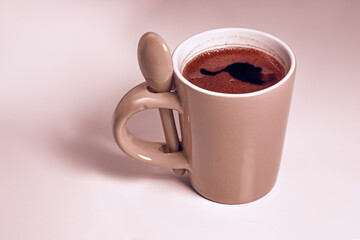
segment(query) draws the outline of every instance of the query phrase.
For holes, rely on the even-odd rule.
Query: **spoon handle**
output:
[[[175,122],[172,110],[166,109],[159,109],[160,116],[163,128],[166,141],[167,147],[168,152],[175,152],[179,151],[179,140],[175,124]],[[173,169],[173,170],[176,174],[181,175],[185,174],[186,170],[184,169]]]
[[[160,115],[161,120],[164,131],[166,142],[168,149],[169,152],[174,152],[179,151],[178,135],[176,129],[174,118],[172,111],[168,109],[159,109]]]

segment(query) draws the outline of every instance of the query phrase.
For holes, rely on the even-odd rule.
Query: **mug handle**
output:
[[[135,159],[151,165],[175,169],[185,169],[190,170],[190,166],[188,160],[185,156],[182,151],[169,153],[165,153],[162,149],[166,144],[145,141],[136,137],[129,132],[126,126],[128,119],[134,114],[143,110],[157,108],[173,109],[183,114],[183,110],[176,94],[168,92],[162,93],[153,93],[148,90],[148,85],[144,82],[130,90],[121,100],[115,110],[113,117],[112,125],[113,135],[117,144],[126,154]]]

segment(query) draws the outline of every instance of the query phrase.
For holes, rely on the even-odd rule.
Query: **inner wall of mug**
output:
[[[174,64],[174,70],[176,74],[181,75],[183,82],[184,80],[190,83],[181,74],[186,64],[194,57],[205,51],[218,48],[235,47],[249,47],[257,49],[269,54],[277,59],[283,66],[285,70],[285,77],[280,82],[286,78],[294,68],[294,62],[295,58],[289,47],[279,39],[269,34],[254,30],[238,28],[225,28],[204,32],[196,35],[186,40],[179,45],[174,52],[173,56]]]

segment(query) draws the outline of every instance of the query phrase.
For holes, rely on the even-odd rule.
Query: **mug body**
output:
[[[276,37],[259,31],[239,28],[226,28],[204,32],[191,37],[180,44],[173,53],[174,75],[174,81],[181,105],[184,110],[179,116],[180,120],[181,134],[183,152],[189,160],[190,167],[189,174],[191,184],[196,191],[206,198],[221,203],[234,204],[250,202],[260,198],[268,193],[276,182],[281,158],[295,75],[295,56],[289,47]],[[265,89],[251,93],[239,94],[228,94],[209,91],[194,85],[185,79],[181,73],[187,62],[203,51],[229,46],[250,47],[258,49],[267,53],[278,59],[284,66],[286,73],[285,77],[278,83]]]

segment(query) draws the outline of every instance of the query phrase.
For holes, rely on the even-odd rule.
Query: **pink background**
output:
[[[0,239],[58,240],[71,239],[319,239],[360,239],[360,106],[360,81],[359,77],[360,33],[360,1],[280,1],[189,1],[144,0],[110,1],[0,1]],[[132,87],[144,81],[136,62],[137,41],[145,31],[155,31],[164,37],[172,50],[182,41],[193,34],[220,27],[247,27],[271,33],[285,41],[293,48],[298,60],[298,71],[281,168],[278,181],[271,193],[259,200],[246,205],[223,205],[206,200],[195,193],[189,186],[187,178],[174,175],[171,170],[148,166],[130,159],[115,144],[112,138],[110,124],[113,111],[120,98]],[[145,140],[163,140],[158,112],[154,110],[137,114],[129,122],[130,130]]]

